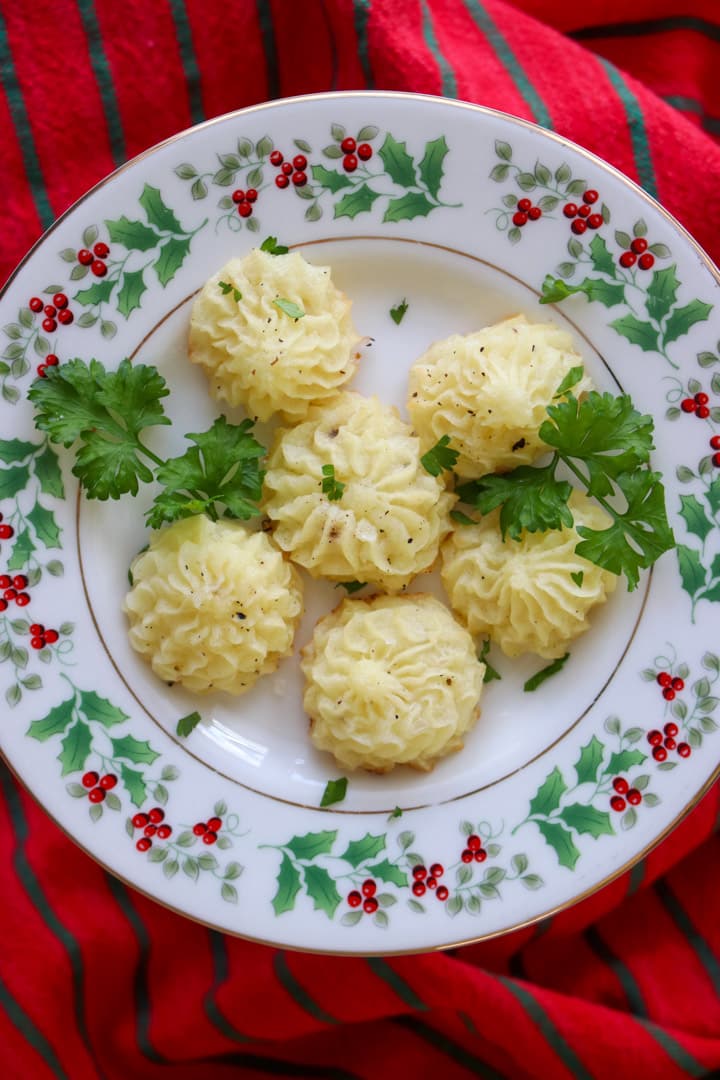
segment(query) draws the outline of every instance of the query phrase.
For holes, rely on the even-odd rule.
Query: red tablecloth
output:
[[[0,1072],[4,1077],[136,1080],[284,1076],[344,1078],[410,1076],[537,1078],[543,1080],[720,1076],[720,847],[717,785],[669,838],[632,872],[548,923],[457,951],[391,959],[321,958],[244,943],[182,920],[111,878],[70,842],[0,765]],[[720,260],[720,5],[714,0],[516,0],[151,0],[6,0],[0,4],[0,159],[5,211],[0,241],[2,279],[53,218],[123,160],[196,121],[273,97],[333,89],[401,89],[460,97],[537,121],[604,156],[657,197]]]

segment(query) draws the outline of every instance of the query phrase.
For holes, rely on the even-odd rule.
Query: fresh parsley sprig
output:
[[[76,359],[51,369],[29,389],[29,397],[36,409],[35,425],[49,435],[50,440],[68,447],[77,444],[73,469],[87,497],[102,500],[138,493],[140,483],[156,480],[165,488],[157,495],[147,515],[151,528],[202,512],[216,520],[220,515],[246,519],[258,513],[264,472],[259,466],[266,449],[253,437],[251,420],[233,426],[223,417],[217,418],[207,432],[186,436],[193,444],[179,457],[164,461],[145,445],[140,435],[150,426],[170,424],[161,400],[170,393],[163,378],[153,366],[135,365],[124,359],[116,371],[107,371],[97,359],[88,364]]]
[[[636,411],[629,396],[591,391],[580,403],[571,393],[563,402],[547,407],[548,419],[539,428],[540,439],[554,451],[550,463],[542,466],[521,466],[506,474],[485,476],[457,488],[460,498],[485,514],[499,506],[501,533],[517,540],[523,532],[549,531],[574,524],[568,501],[574,488],[556,474],[563,464],[610,515],[613,523],[606,529],[596,530],[580,525],[577,530],[581,539],[575,553],[618,575],[625,574],[631,591],[638,585],[640,569],[648,568],[664,552],[674,547],[675,540],[667,519],[661,475],[649,469],[649,458],[653,445],[653,419]]]
[[[443,435],[431,449],[421,456],[420,461],[427,472],[434,476],[439,476],[443,470],[452,471],[459,456],[459,452],[450,447],[450,435]]]

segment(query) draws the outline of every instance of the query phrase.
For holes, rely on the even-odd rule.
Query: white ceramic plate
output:
[[[159,902],[224,930],[291,947],[345,954],[426,950],[497,934],[568,905],[630,866],[696,802],[716,774],[720,741],[715,720],[720,672],[720,472],[710,440],[720,428],[720,292],[716,270],[683,230],[645,194],[597,158],[525,122],[467,105],[407,95],[359,93],[281,101],[218,119],[172,139],[130,163],[87,195],[48,232],[11,279],[1,299],[0,573],[19,580],[0,614],[0,691],[3,696],[2,749],[10,765],[52,816],[90,855]],[[627,390],[656,423],[654,466],[665,474],[669,512],[678,543],[630,595],[622,584],[559,673],[530,695],[522,685],[543,661],[494,659],[503,679],[486,685],[481,719],[462,752],[440,763],[429,776],[399,769],[387,776],[352,775],[344,802],[323,810],[319,805],[326,782],[342,773],[309,744],[296,657],[242,698],[199,699],[158,682],[128,646],[121,609],[129,560],[148,541],[142,518],[153,492],[106,505],[79,500],[68,453],[50,446],[36,430],[26,392],[45,356],[98,358],[111,367],[127,356],[158,366],[172,389],[166,405],[174,426],[155,429],[152,446],[167,457],[180,451],[185,432],[203,430],[217,414],[200,372],[187,363],[185,342],[192,297],[212,271],[271,234],[331,269],[353,301],[356,326],[372,338],[353,386],[403,406],[407,368],[436,338],[470,331],[518,311],[570,328],[598,387]],[[297,643],[339,598],[331,586],[307,582],[307,610]],[[585,288],[554,308],[538,304],[547,273]],[[278,187],[272,150],[291,158],[308,183]],[[31,297],[50,304],[57,291],[68,297],[72,323],[29,310]],[[204,721],[185,741],[174,735],[177,719],[199,707]],[[78,250],[106,244],[90,268],[78,261]],[[118,780],[98,796],[88,772]],[[405,297],[409,310],[399,326],[388,311]],[[233,203],[233,190],[258,191],[255,203]],[[137,814],[159,829],[145,846]],[[212,843],[192,832],[215,817]],[[663,697],[661,674],[677,681]],[[568,218],[567,203],[587,208]]]

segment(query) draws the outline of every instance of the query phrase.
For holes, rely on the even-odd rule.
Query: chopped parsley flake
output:
[[[335,477],[334,464],[327,464],[322,466],[322,472],[323,476],[322,483],[322,492],[327,496],[329,501],[338,501],[342,496],[346,484],[337,481]]]
[[[235,301],[238,302],[242,299],[242,295],[239,289],[230,283],[223,281],[219,281],[218,284],[223,294],[227,295],[227,294],[232,292]]]
[[[398,305],[390,309],[390,315],[396,325],[400,324],[408,309],[408,303],[406,299],[403,299]]]

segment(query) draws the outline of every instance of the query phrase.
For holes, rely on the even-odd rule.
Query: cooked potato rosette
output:
[[[359,580],[394,592],[405,587],[415,575],[430,569],[437,558],[440,542],[451,528],[449,513],[456,497],[445,491],[442,479],[430,475],[421,464],[418,440],[392,407],[355,393],[343,392],[328,406],[311,408],[307,420],[296,427],[279,431],[269,457],[264,489],[264,509],[272,524],[274,538],[281,549],[313,576],[336,581]]]
[[[502,537],[499,524],[499,510],[491,511],[478,525],[458,528],[443,545],[441,576],[453,609],[465,623],[473,635],[488,635],[511,658],[529,651],[545,658],[557,658],[565,652],[569,643],[589,628],[588,618],[592,609],[605,602],[617,585],[617,576],[577,555],[574,548],[581,541],[575,527],[582,525],[599,531],[612,524],[609,515],[582,493],[574,492],[568,501],[574,520],[573,527],[544,532],[524,532],[519,540]]]
[[[304,417],[310,404],[328,400],[353,376],[357,362],[359,337],[351,320],[351,301],[332,284],[329,267],[312,265],[297,253],[275,255],[255,249],[243,258],[232,259],[206,283],[193,305],[189,341],[189,358],[207,373],[211,397],[234,406],[242,405],[249,414],[264,421],[276,412],[292,423]]]
[[[503,472],[531,462],[547,449],[537,433],[564,377],[582,362],[569,334],[552,324],[531,324],[522,314],[466,336],[455,335],[434,344],[412,367],[409,378],[408,412],[425,452],[444,436],[449,436],[452,448],[460,452],[454,471],[463,478],[476,478],[490,472]],[[576,396],[593,388],[590,379],[585,375],[572,389]]]
[[[299,575],[263,532],[251,533],[239,523],[225,520],[212,523],[205,515],[183,519],[153,534],[148,549],[138,555],[131,566],[132,585],[123,606],[130,623],[129,642],[151,665],[155,674],[168,683],[178,683],[195,692],[219,690],[238,695],[249,689],[261,675],[274,671],[280,660],[291,652],[295,630],[302,613],[302,587]]]
[[[302,651],[302,668],[305,678],[304,707],[310,719],[312,741],[318,749],[332,753],[342,768],[386,772],[401,764],[428,771],[442,757],[463,747],[463,738],[477,720],[485,667],[477,658],[472,638],[441,602],[431,596],[418,594],[399,597],[378,596],[367,600],[346,599],[316,625],[312,640]]]

